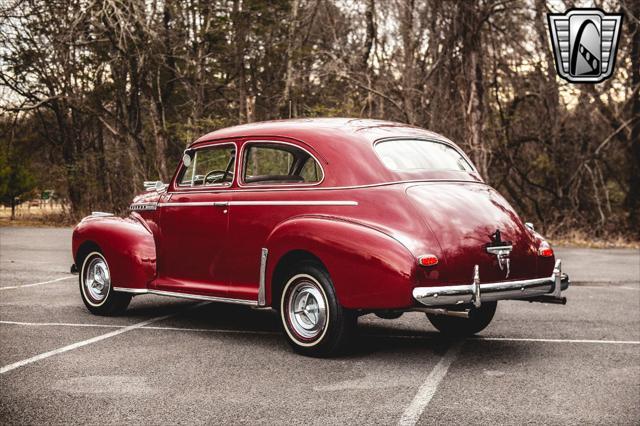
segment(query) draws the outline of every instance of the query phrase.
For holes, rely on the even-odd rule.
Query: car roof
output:
[[[386,138],[416,137],[440,141],[450,144],[462,152],[454,143],[441,135],[412,125],[383,120],[352,118],[306,118],[302,119],[277,120],[245,124],[221,129],[206,134],[191,144],[190,149],[219,140],[240,139],[247,138],[264,140],[285,138],[300,142],[314,154],[325,165],[329,165],[331,172],[326,178],[323,186],[363,185],[406,180],[419,177],[400,173],[387,169],[381,162],[372,147],[375,141]]]
[[[438,134],[418,127],[396,122],[372,119],[348,118],[305,118],[301,119],[276,120],[244,124],[225,128],[211,132],[199,138],[191,146],[204,142],[220,139],[261,136],[265,137],[269,136],[288,137],[301,140],[313,146],[316,142],[329,143],[337,137],[339,141],[364,142],[372,142],[385,137],[408,136],[418,136],[450,141]],[[334,138],[327,139],[328,133]]]

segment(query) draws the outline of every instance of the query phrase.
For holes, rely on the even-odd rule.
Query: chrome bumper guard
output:
[[[551,277],[526,280],[521,280],[492,283],[480,283],[479,266],[475,264],[473,276],[473,283],[469,285],[463,285],[428,287],[417,287],[413,289],[413,298],[425,306],[444,306],[464,304],[472,304],[479,308],[482,302],[512,299],[565,304],[566,300],[560,293],[570,285],[569,277],[561,272],[561,260],[557,260]]]

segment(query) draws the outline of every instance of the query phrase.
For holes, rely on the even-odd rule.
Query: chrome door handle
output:
[[[229,204],[229,202],[215,202],[214,201],[213,206],[218,207],[227,207]]]

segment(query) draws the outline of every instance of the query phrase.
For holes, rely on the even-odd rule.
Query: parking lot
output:
[[[270,310],[151,296],[135,297],[124,317],[94,317],[85,308],[78,293],[77,276],[69,275],[71,229],[0,228],[0,421],[4,423],[133,423],[156,424],[183,423],[319,424],[542,423],[638,424],[640,420],[640,251],[628,249],[556,249],[574,283],[566,293],[569,301],[566,306],[511,301],[500,303],[493,323],[476,338],[456,341],[442,339],[422,314],[412,313],[392,321],[370,316],[361,317],[356,352],[338,359],[312,359],[293,354],[281,333],[277,316]]]

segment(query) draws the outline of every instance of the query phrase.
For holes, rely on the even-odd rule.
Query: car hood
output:
[[[450,284],[472,283],[474,266],[478,264],[481,282],[490,282],[537,277],[537,245],[534,235],[526,228],[510,205],[496,190],[485,184],[479,183],[449,182],[434,182],[414,185],[406,188],[406,194],[416,208],[419,216],[424,221],[425,232],[435,236],[440,246],[439,252],[441,257],[437,266],[440,278]],[[502,241],[510,241],[513,247],[510,257],[510,273],[506,276],[506,267],[500,268],[496,255],[488,253],[486,249],[487,244],[492,242],[491,235],[500,230]]]

